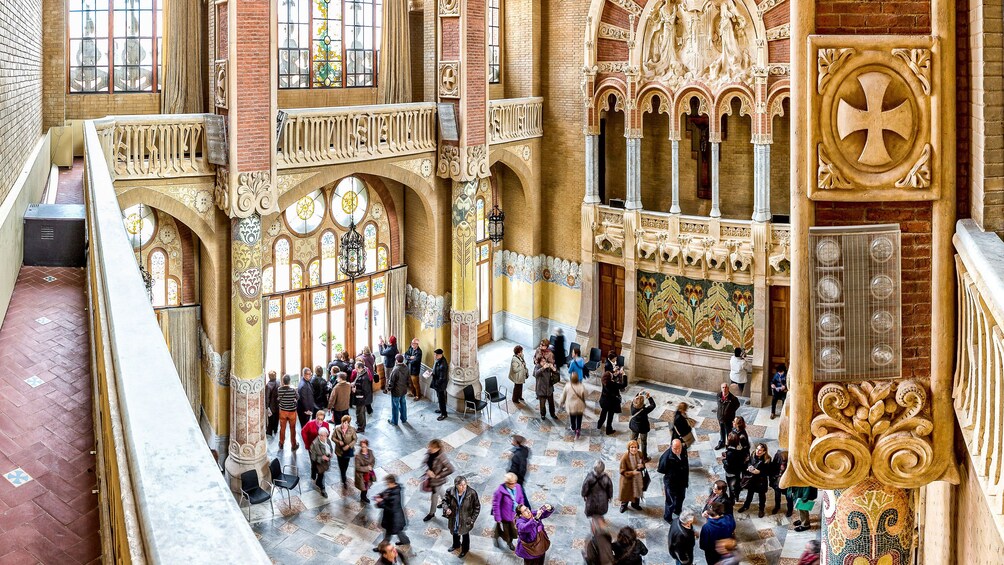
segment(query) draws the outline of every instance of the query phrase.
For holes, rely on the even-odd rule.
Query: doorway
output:
[[[769,288],[770,307],[769,356],[770,367],[765,368],[765,372],[772,375],[775,367],[782,362],[788,366],[790,333],[790,288],[786,286],[773,286]]]
[[[623,267],[600,262],[599,267],[599,346],[604,355],[611,350],[620,352],[623,335],[625,304],[625,287],[624,283],[625,271]]]

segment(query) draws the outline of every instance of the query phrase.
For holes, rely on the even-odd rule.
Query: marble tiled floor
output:
[[[391,471],[404,479],[411,563],[439,564],[460,563],[455,553],[446,552],[452,540],[442,516],[428,523],[421,521],[429,506],[429,496],[418,489],[425,443],[436,436],[446,441],[449,458],[482,498],[482,511],[472,536],[472,548],[464,563],[521,564],[510,551],[495,549],[491,535],[494,524],[490,514],[490,497],[506,470],[510,435],[520,433],[530,440],[532,454],[526,489],[534,504],[551,503],[557,511],[546,521],[553,539],[548,564],[582,563],[580,552],[590,531],[579,492],[584,477],[597,458],[602,458],[613,475],[617,494],[616,465],[629,437],[626,414],[614,426],[619,432],[609,437],[594,428],[599,414],[594,401],[587,412],[582,437],[576,441],[567,429],[567,415],[559,414],[560,422],[539,420],[535,407],[512,407],[511,417],[493,407],[491,425],[486,418],[454,414],[438,423],[432,402],[409,402],[409,424],[394,428],[386,422],[390,411],[389,396],[382,394],[376,396],[374,417],[366,430],[376,455],[378,480]],[[253,507],[252,525],[268,555],[278,564],[349,563],[372,564],[376,555],[370,550],[382,538],[379,509],[360,505],[357,491],[351,486],[343,496],[336,469],[327,475],[329,499],[322,499],[309,480],[309,460],[301,448],[294,457],[288,449],[277,455],[277,438],[269,441],[269,458],[278,456],[285,465],[295,462],[303,479],[303,494],[294,492],[288,504],[283,495],[277,495],[274,518],[267,504]],[[649,444],[653,460],[668,447],[670,435],[668,422],[678,401],[684,400],[691,405],[690,415],[698,421],[698,440],[691,452],[691,484],[685,505],[699,514],[710,482],[724,474],[713,448],[718,439],[712,394],[649,383],[635,383],[623,394],[626,400],[642,387],[649,390],[658,403]],[[759,519],[755,511],[736,515],[738,523],[736,536],[748,564],[796,564],[808,540],[818,538],[819,528],[796,534],[782,511]],[[615,501],[607,517],[613,526],[633,525],[644,538],[650,550],[647,564],[671,563],[667,548],[668,525],[662,521],[663,495],[656,481],[643,502],[643,510],[620,514]],[[506,377],[512,342],[496,342],[480,351],[482,376],[500,376],[500,383],[509,384]],[[768,410],[744,407],[739,411],[749,422],[752,441],[764,438],[772,454],[777,444],[777,420],[770,420]],[[590,401],[599,397],[598,386],[590,382]],[[772,492],[768,492],[767,512],[773,509]],[[379,480],[370,497],[381,489]]]

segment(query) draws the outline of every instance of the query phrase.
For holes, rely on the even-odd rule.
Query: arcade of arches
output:
[[[737,395],[749,438],[767,449],[773,512],[737,512],[730,533],[744,562],[794,564],[818,541],[820,564],[997,564],[1004,549],[1004,417],[1000,408],[1004,359],[1004,153],[1001,0],[274,0],[267,2],[175,0],[8,0],[0,10],[0,243],[21,242],[29,203],[60,203],[59,191],[82,189],[89,229],[87,291],[95,376],[97,458],[102,560],[132,562],[169,554],[151,534],[124,560],[125,534],[155,527],[127,501],[148,486],[107,479],[114,463],[143,467],[129,419],[128,375],[116,374],[130,332],[102,332],[109,309],[96,309],[102,272],[140,273],[149,301],[131,315],[155,319],[174,367],[160,368],[187,403],[183,425],[197,427],[234,494],[239,539],[252,540],[248,561],[372,563],[382,516],[351,486],[329,494],[307,479],[312,460],[272,431],[269,374],[290,375],[295,388],[307,369],[330,379],[332,360],[379,352],[392,335],[402,353],[417,339],[416,385],[427,391],[439,349],[448,362],[447,415],[430,399],[406,398],[407,415],[389,395],[375,394],[369,423],[352,418],[376,453],[375,477],[399,476],[411,542],[399,544],[412,563],[445,563],[456,548],[468,563],[519,561],[495,536],[489,501],[508,467],[513,433],[533,447],[526,485],[532,504],[551,503],[549,564],[576,562],[592,536],[579,487],[595,460],[603,460],[616,487],[609,527],[631,526],[648,547],[647,563],[669,563],[673,491],[654,481],[638,510],[628,506],[631,477],[620,472],[635,394],[647,393],[658,401],[647,443],[653,479],[660,455],[672,453],[676,406],[686,402],[694,432],[684,509],[697,514],[695,529],[708,528],[707,489],[731,472],[718,419],[723,384]],[[621,393],[591,377],[585,380],[585,431],[568,430],[567,414],[538,414],[534,350],[543,340],[562,358],[578,350],[597,378],[608,356],[628,380]],[[425,444],[434,437],[483,503],[467,546],[451,548],[442,514],[420,523],[429,503],[421,489]],[[242,477],[272,478],[272,460],[301,474],[297,492],[274,492],[275,515],[241,497]],[[1,245],[0,305],[16,304],[20,245]],[[115,264],[101,191],[118,204],[132,259]],[[0,432],[10,488],[33,464],[21,439]],[[38,540],[0,546],[0,562],[53,562]],[[1,413],[32,403],[30,374],[0,386]],[[523,346],[530,373],[519,405],[510,377],[515,346]],[[27,510],[0,484],[0,532]],[[58,489],[48,485],[29,506],[71,527],[47,503]],[[600,429],[601,402],[621,409],[610,433]],[[561,365],[555,397],[571,391],[568,368]],[[18,360],[11,347],[0,330],[0,359]],[[716,561],[713,547],[695,562]]]

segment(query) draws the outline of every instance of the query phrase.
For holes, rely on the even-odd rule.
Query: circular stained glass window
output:
[[[365,215],[369,203],[367,188],[361,180],[355,177],[349,177],[339,182],[333,193],[331,206],[333,219],[342,227],[347,227],[352,223],[359,224]]]
[[[831,312],[826,312],[820,318],[818,324],[820,330],[828,336],[838,335],[842,328],[842,322],[840,317],[838,314]]]
[[[886,275],[877,275],[871,279],[870,286],[871,295],[876,299],[883,300],[889,298],[892,294],[894,290],[894,284],[891,278]]]
[[[888,365],[894,361],[895,357],[893,349],[888,344],[879,344],[874,347],[871,352],[871,359],[874,364],[880,366],[884,366]]]
[[[892,241],[886,237],[876,237],[871,243],[869,247],[869,252],[872,259],[880,263],[884,263],[893,257],[895,248]]]
[[[842,354],[839,348],[833,346],[829,346],[823,348],[820,352],[820,362],[823,367],[829,369],[837,369],[842,363]]]
[[[870,320],[870,325],[873,331],[877,333],[886,333],[893,329],[894,325],[894,318],[888,311],[880,310],[873,314]]]
[[[822,301],[831,303],[839,301],[841,294],[841,287],[840,283],[835,277],[829,276],[825,276],[818,281],[817,286],[817,291],[819,296]]]
[[[832,266],[839,262],[841,254],[840,246],[835,239],[823,239],[816,245],[816,256],[818,261],[823,265],[828,266]]]
[[[293,232],[301,235],[313,232],[320,224],[323,220],[324,214],[325,200],[322,192],[317,190],[300,199],[285,210],[285,217],[288,225]]]
[[[156,226],[154,210],[148,206],[141,204],[126,209],[123,213],[123,220],[125,229],[128,237],[131,243],[134,248],[140,248],[150,241],[156,230]]]

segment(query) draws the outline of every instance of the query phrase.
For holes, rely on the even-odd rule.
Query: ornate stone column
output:
[[[712,206],[709,216],[715,218],[721,217],[719,206],[720,202],[719,164],[720,158],[720,142],[715,141],[711,143],[711,171],[712,193]]]
[[[585,134],[585,160],[586,174],[585,178],[586,188],[585,192],[584,203],[589,204],[596,204],[600,203],[599,187],[599,135]]]
[[[476,214],[474,198],[480,179],[490,177],[486,123],[486,111],[488,98],[487,69],[484,55],[486,0],[440,0],[435,3],[439,20],[439,39],[437,43],[438,73],[438,97],[441,103],[453,103],[457,114],[457,140],[440,140],[438,175],[452,183],[452,292],[450,365],[451,371],[450,394],[462,407],[464,386],[472,385],[477,395],[482,391],[477,358],[477,339],[478,313],[475,246],[476,232]]]
[[[627,161],[626,166],[627,176],[625,208],[629,210],[642,209],[641,194],[641,137],[627,137],[626,141],[627,149],[626,157]]]
[[[770,144],[755,144],[754,149],[754,209],[752,220],[756,222],[765,222],[771,220],[770,205],[771,175],[770,164]]]
[[[675,139],[671,141],[672,182],[672,201],[670,213],[677,214],[681,213],[680,200],[679,160],[679,140]]]
[[[912,491],[884,485],[873,477],[847,489],[821,492],[821,539],[823,548],[821,556],[823,563],[851,563],[869,565],[910,563],[914,536],[914,497]]]

